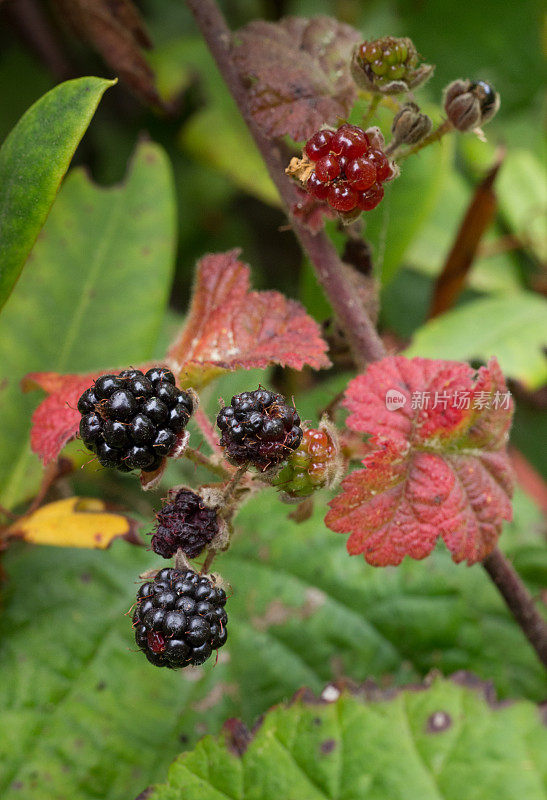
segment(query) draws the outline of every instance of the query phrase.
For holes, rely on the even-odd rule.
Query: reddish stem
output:
[[[188,5],[226,83],[248,127],[263,158],[270,175],[284,203],[294,231],[304,251],[311,260],[320,282],[347,337],[355,362],[359,369],[363,369],[369,362],[381,359],[385,354],[384,346],[370,319],[343,271],[342,263],[332,243],[323,231],[314,235],[293,216],[291,210],[296,200],[295,188],[284,172],[285,164],[277,144],[266,137],[254,121],[249,109],[247,92],[241,80],[230,53],[231,33],[216,3],[212,0],[186,0]]]
[[[547,623],[540,614],[532,597],[529,593],[511,564],[498,548],[482,561],[483,566],[495,584],[515,618],[535,650],[542,663],[547,667]]]

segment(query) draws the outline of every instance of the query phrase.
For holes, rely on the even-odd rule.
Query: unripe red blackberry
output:
[[[161,570],[152,581],[145,582],[137,592],[137,602],[133,615],[133,625],[136,643],[153,665],[174,669],[204,663],[215,649],[222,647],[227,639],[227,615],[225,610],[226,594],[209,579],[190,570],[183,571],[167,568]]]
[[[287,462],[276,476],[272,483],[285,493],[290,498],[305,498],[321,487],[332,485],[332,480],[339,471],[338,454],[338,448],[333,433],[322,425],[319,429],[309,429],[304,432],[300,446],[289,457]]]
[[[164,368],[152,368],[145,374],[138,369],[123,370],[119,375],[103,375],[96,380],[93,386],[84,391],[78,401],[77,408],[82,416],[79,429],[80,435],[87,449],[96,454],[101,465],[128,472],[134,469],[142,469],[150,472],[158,468],[165,456],[169,456],[176,447],[178,435],[184,430],[193,411],[193,400],[189,394],[177,388],[172,372]]]
[[[217,417],[217,424],[222,433],[220,444],[224,449],[227,459],[236,465],[251,464],[263,471],[285,460],[291,452],[299,446],[302,436],[299,417],[295,409],[286,403],[282,395],[260,388],[251,392],[244,392],[231,398],[230,406],[223,407]]]
[[[344,221],[353,220],[361,211],[373,209],[381,200],[384,194],[382,184],[396,176],[397,172],[381,148],[380,139],[376,133],[371,137],[359,126],[344,123],[336,130],[327,129],[319,131],[310,138],[304,148],[303,160],[294,159],[287,172],[300,180],[305,190],[316,199],[327,202]]]
[[[152,549],[159,555],[165,558],[171,558],[180,548],[188,558],[196,558],[219,532],[219,521],[216,510],[207,506],[200,495],[188,489],[180,489],[170,502],[164,504],[157,515],[157,520],[152,540]]]

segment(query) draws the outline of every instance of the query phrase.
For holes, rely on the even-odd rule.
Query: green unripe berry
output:
[[[386,77],[392,80],[397,80],[403,78],[406,72],[406,68],[403,64],[391,65],[387,70]]]
[[[386,73],[389,66],[382,61],[378,60],[371,64],[371,68],[374,74],[379,77],[383,77]]]

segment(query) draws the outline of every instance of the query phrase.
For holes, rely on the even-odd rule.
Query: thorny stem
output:
[[[264,160],[270,175],[284,203],[294,231],[304,251],[309,257],[316,271],[319,280],[347,337],[355,362],[359,369],[363,369],[369,362],[381,359],[385,354],[382,342],[362,304],[356,296],[343,270],[342,263],[333,244],[324,232],[313,234],[290,212],[297,198],[296,190],[284,173],[285,166],[278,145],[265,137],[250,113],[247,92],[240,78],[230,53],[231,34],[215,0],[187,0],[187,4],[246,123]]]
[[[217,476],[224,480],[230,478],[232,473],[220,464],[215,462],[203,453],[194,448],[186,447],[183,456],[197,465],[202,466]]]
[[[426,137],[403,153],[399,154],[396,150],[393,154],[394,158],[396,158],[398,162],[405,160],[407,157],[416,153],[425,147],[440,140],[446,134],[454,130],[452,123],[447,119]]]
[[[357,299],[343,271],[342,263],[332,243],[324,232],[313,235],[290,212],[296,198],[295,190],[284,174],[284,164],[277,143],[266,138],[254,121],[250,112],[247,93],[238,73],[230,53],[231,33],[222,14],[214,0],[187,0],[187,4],[246,123],[264,160],[270,175],[284,203],[294,231],[302,247],[314,266],[318,278],[347,337],[356,365],[362,370],[368,362],[379,360],[385,356],[385,349],[380,338],[361,303]],[[496,549],[482,564],[494,582],[521,628],[536,650],[542,662],[547,663],[547,633],[545,623],[541,620],[530,596],[516,572],[500,552]],[[402,160],[441,138],[453,128],[447,119],[427,137],[398,158]]]
[[[495,584],[511,612],[534,648],[541,662],[547,667],[547,623],[540,614],[532,597],[529,593],[508,559],[497,548],[482,561],[483,566]]]
[[[223,514],[225,519],[229,519],[233,514],[233,510],[231,504],[235,493],[248,468],[248,464],[244,464],[238,468],[231,478],[226,484],[223,489],[223,504],[227,514]]]

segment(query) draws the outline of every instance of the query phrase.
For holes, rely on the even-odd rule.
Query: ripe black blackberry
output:
[[[171,558],[180,548],[188,558],[196,558],[213,539],[219,531],[219,521],[216,511],[205,504],[201,496],[194,492],[187,489],[181,489],[175,496],[172,501],[164,504],[157,515],[157,521],[152,539],[152,549],[159,555],[165,558]]]
[[[80,435],[87,449],[96,454],[102,466],[116,468],[125,473],[137,468],[149,471],[157,470],[164,456],[170,455],[177,443],[177,437],[186,426],[193,410],[193,401],[189,394],[177,388],[172,372],[163,368],[152,368],[145,373],[135,369],[124,370],[119,375],[107,374],[97,379],[93,386],[84,391],[78,401],[77,407],[82,416],[79,429]]]
[[[281,462],[294,450],[299,446],[303,433],[300,427],[300,417],[294,408],[286,403],[282,395],[260,388],[251,392],[244,392],[231,398],[230,406],[223,407],[217,417],[217,424],[222,433],[220,444],[225,450],[226,458],[236,465],[252,464],[262,471]]]
[[[166,567],[160,571],[153,580],[143,584],[137,592],[137,604],[133,614],[133,622],[136,643],[152,664],[173,669],[193,665],[200,665],[208,659],[214,649],[222,647],[227,639],[227,615],[225,610],[226,594],[209,579],[190,570],[182,571]]]

